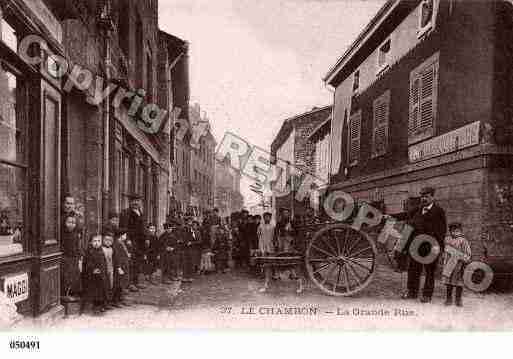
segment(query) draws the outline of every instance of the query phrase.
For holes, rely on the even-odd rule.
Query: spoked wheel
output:
[[[333,296],[350,296],[364,289],[371,281],[375,271],[377,252],[374,241],[365,233],[344,224],[335,224],[322,229],[316,233],[307,246],[305,257],[307,271],[310,278],[316,286],[326,293]]]

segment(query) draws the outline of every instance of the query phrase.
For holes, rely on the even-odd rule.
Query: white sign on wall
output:
[[[28,299],[29,295],[29,278],[28,273],[23,273],[12,276],[8,276],[3,278],[4,283],[3,286],[3,291],[8,300],[9,300],[13,303],[17,303],[22,301]]]
[[[480,138],[480,121],[475,122],[439,136],[417,144],[409,147],[409,162],[416,162],[436,157],[455,151],[479,144]]]

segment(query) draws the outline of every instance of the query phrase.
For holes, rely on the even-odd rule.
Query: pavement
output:
[[[306,283],[305,291],[299,295],[295,293],[296,283],[285,279],[273,282],[268,292],[262,294],[258,291],[263,281],[254,275],[239,271],[223,274],[214,274],[197,277],[193,284],[151,286],[140,292],[130,296],[131,307],[109,311],[100,317],[85,315],[64,318],[47,326],[41,325],[36,328],[47,330],[112,329],[212,329],[347,330],[513,330],[513,294],[481,294],[464,291],[464,308],[443,306],[445,288],[437,282],[432,304],[423,304],[417,301],[399,299],[404,287],[406,274],[397,273],[384,266],[378,266],[375,278],[369,286],[356,295],[349,297],[333,297],[324,294],[311,283]],[[36,329],[25,322],[15,327]]]

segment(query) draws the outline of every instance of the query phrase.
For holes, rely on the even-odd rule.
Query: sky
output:
[[[199,103],[211,122],[215,138],[220,142],[227,131],[233,132],[253,145],[269,150],[271,142],[286,118],[311,110],[315,106],[319,107],[332,104],[333,94],[321,80],[386,0],[159,0],[159,25],[161,29],[189,42],[190,60],[191,103]],[[252,181],[243,181],[241,190],[249,206],[258,199],[247,187]]]

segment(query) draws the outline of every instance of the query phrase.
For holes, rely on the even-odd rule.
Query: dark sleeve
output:
[[[438,230],[439,239],[443,246],[443,241],[447,232],[447,225],[446,216],[444,210],[441,208],[440,207],[439,214],[439,221],[440,225]]]

